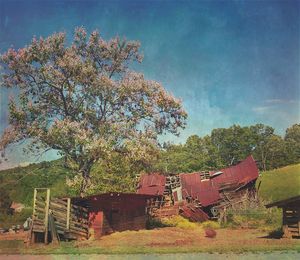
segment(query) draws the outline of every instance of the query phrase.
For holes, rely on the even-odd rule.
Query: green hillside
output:
[[[272,202],[288,198],[294,196],[300,195],[300,164],[296,164],[273,170],[264,172],[261,175],[258,179],[257,184],[259,186],[259,196],[268,202]]]
[[[64,168],[61,160],[57,160],[50,162],[44,162],[36,164],[32,164],[26,167],[19,167],[11,169],[0,171],[0,179],[2,180],[0,184],[0,192],[5,189],[5,190],[9,191],[10,196],[13,201],[21,202],[28,206],[31,206],[33,194],[33,189],[39,187],[47,187],[51,188],[51,194],[55,196],[65,195],[69,192],[66,186],[66,177],[70,175],[70,171]]]

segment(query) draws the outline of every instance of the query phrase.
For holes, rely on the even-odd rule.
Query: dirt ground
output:
[[[127,249],[130,252],[222,252],[228,252],[232,251],[236,252],[253,251],[293,250],[300,251],[300,239],[276,239],[268,237],[267,233],[252,229],[219,229],[215,238],[209,238],[205,236],[205,231],[201,229],[189,229],[171,228],[169,228],[150,230],[132,231],[118,232],[108,236],[103,236],[100,240],[76,242],[75,247],[88,250],[90,248],[102,248],[109,252],[122,252]]]
[[[71,242],[63,242],[60,246],[56,246],[39,244],[28,247],[21,241],[14,246],[10,241],[0,241],[0,254],[13,254],[17,253],[28,254],[59,254],[63,253],[74,254],[123,254],[132,253],[136,254],[141,253],[190,253],[195,252],[218,253],[229,253],[260,252],[258,251],[268,252],[278,250],[283,251],[292,250],[300,253],[300,239],[281,239],[269,238],[266,232],[250,229],[220,229],[216,230],[217,234],[215,238],[211,238],[205,237],[205,231],[201,229],[183,229],[172,227],[158,229],[134,231],[117,232],[107,236],[103,236],[100,240],[91,240]]]

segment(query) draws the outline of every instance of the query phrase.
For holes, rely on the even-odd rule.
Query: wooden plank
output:
[[[79,234],[80,235],[86,237],[88,233],[87,230],[84,230],[70,226],[70,229],[68,230],[67,231],[65,225],[63,225],[60,223],[55,222],[55,223],[57,230],[60,230],[66,232]]]
[[[79,225],[85,228],[88,228],[90,226],[87,224],[75,221],[71,221],[70,224],[75,225]]]
[[[69,229],[70,225],[70,217],[71,211],[70,213],[71,207],[71,200],[69,197],[67,200],[67,219],[66,228]]]
[[[66,219],[67,215],[66,217],[66,212],[64,213],[59,211],[53,210],[52,209],[52,213],[57,217],[64,219]]]
[[[44,225],[44,221],[41,219],[35,219],[34,222],[35,223]]]
[[[71,234],[77,234],[86,238],[87,238],[88,233],[86,232],[82,232],[75,230],[72,229],[68,232]]]
[[[57,244],[59,244],[59,236],[58,236],[56,228],[52,214],[49,214],[49,223],[51,230],[52,243]]]
[[[48,223],[49,211],[50,195],[50,189],[47,189],[46,201],[45,210],[45,232],[44,241],[46,245],[48,242]]]
[[[88,209],[84,207],[72,204],[72,208],[83,211],[87,213],[88,213]]]
[[[45,206],[45,202],[41,202],[37,200],[35,202],[35,206],[40,206],[38,207],[44,208]]]
[[[61,200],[63,199],[53,198],[52,201],[62,205],[67,206],[67,201]]]
[[[35,210],[36,200],[37,191],[35,187],[34,191],[34,195],[33,208],[33,216],[35,214]]]
[[[283,237],[288,238],[292,237],[291,236],[290,232],[289,231],[288,226],[286,222],[286,208],[284,208],[282,209],[283,213],[283,221],[282,219],[283,227],[282,225],[283,233]]]
[[[60,203],[52,202],[51,200],[50,204],[50,208],[59,210],[64,211],[68,210],[66,209],[68,208],[64,205],[58,204]]]
[[[35,212],[39,212],[45,214],[45,205],[44,208],[41,208],[37,206],[35,208]]]
[[[81,226],[79,227],[75,225],[71,222],[70,223],[69,229],[75,228],[76,230],[80,230],[84,231],[88,230],[88,226]],[[60,226],[65,228],[66,230],[66,222],[58,221],[56,219],[55,223]]]

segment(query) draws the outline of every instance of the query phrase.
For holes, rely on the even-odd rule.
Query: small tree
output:
[[[24,140],[31,140],[30,152],[53,149],[58,150],[61,155],[66,157],[68,163],[80,173],[81,182],[80,191],[83,195],[90,183],[90,172],[93,165],[104,157],[109,157],[110,152],[118,152],[129,158],[142,161],[147,160],[148,152],[156,148],[158,135],[167,132],[178,134],[179,128],[184,128],[187,115],[182,108],[181,102],[168,93],[160,84],[154,81],[146,80],[142,74],[130,71],[128,65],[133,62],[142,62],[142,57],[139,53],[140,44],[135,41],[122,40],[118,37],[107,41],[101,38],[97,31],[92,32],[89,37],[83,28],[75,29],[74,40],[70,46],[66,46],[66,35],[62,33],[57,33],[45,39],[33,39],[30,45],[18,50],[10,49],[1,56],[1,61],[4,65],[2,76],[2,86],[9,88],[18,87],[19,91],[18,100],[11,99],[9,106],[9,126],[2,136],[0,149],[4,149],[7,145]]]

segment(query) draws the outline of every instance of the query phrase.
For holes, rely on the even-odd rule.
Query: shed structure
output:
[[[300,195],[293,197],[283,200],[272,203],[266,205],[267,208],[274,207],[282,208],[283,215],[282,220],[282,225],[283,237],[287,238],[300,237]]]
[[[88,208],[89,220],[89,225],[91,229],[93,229],[95,238],[99,238],[103,235],[112,233],[116,231],[133,230],[145,229],[148,218],[148,206],[150,205],[151,201],[156,199],[159,195],[153,195],[129,193],[120,193],[112,192],[110,193],[95,195],[82,198],[79,197],[75,198],[71,198],[71,202],[76,205]]]

